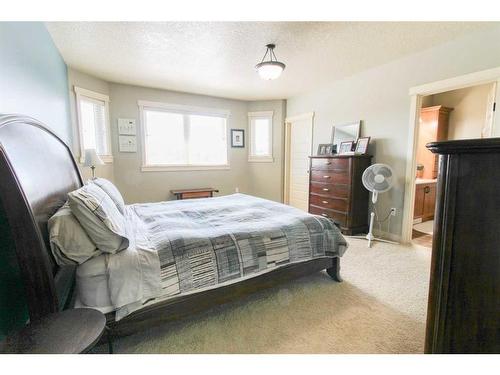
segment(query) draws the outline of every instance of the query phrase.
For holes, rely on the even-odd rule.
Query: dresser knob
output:
[[[325,191],[329,191],[331,189],[328,188],[324,188],[321,190]]]
[[[323,178],[328,179],[332,177],[330,176],[327,175],[323,176]]]
[[[322,202],[323,204],[327,204],[330,202],[323,200]]]

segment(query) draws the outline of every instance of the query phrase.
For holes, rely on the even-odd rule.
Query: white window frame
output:
[[[113,159],[111,147],[111,136],[109,116],[109,96],[86,89],[75,86],[74,88],[75,94],[75,105],[77,116],[77,123],[80,155],[79,159],[81,164],[85,162],[85,151],[83,139],[83,129],[81,123],[81,116],[80,101],[85,98],[104,102],[105,111],[104,116],[106,136],[106,139],[108,154],[104,155],[99,155],[104,163],[112,163]]]
[[[273,153],[273,121],[274,111],[260,111],[258,112],[249,112],[248,115],[249,150],[248,155],[248,162],[274,162]],[[257,119],[268,119],[270,122],[269,131],[270,153],[269,155],[253,155],[253,139],[252,122]]]
[[[210,170],[230,170],[229,133],[228,119],[230,115],[230,111],[225,109],[220,109],[204,107],[192,106],[142,100],[138,100],[140,118],[142,158],[141,171],[145,172],[164,171],[187,171]],[[185,115],[201,115],[222,117],[226,119],[226,157],[227,163],[219,165],[187,165],[183,164],[175,165],[160,165],[146,164],[146,132],[145,109],[177,113]]]

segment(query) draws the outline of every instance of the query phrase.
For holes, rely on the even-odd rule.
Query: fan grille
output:
[[[392,187],[393,183],[393,172],[390,166],[383,164],[373,164],[365,170],[362,176],[362,182],[366,189],[372,192],[379,192],[379,193],[387,191]]]

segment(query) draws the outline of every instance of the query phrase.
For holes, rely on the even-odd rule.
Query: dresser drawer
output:
[[[311,205],[310,205],[309,209],[309,213],[319,215],[328,218],[332,220],[336,223],[341,226],[346,226],[347,216],[345,213],[338,212],[328,209]]]
[[[327,197],[320,196],[311,194],[309,200],[310,204],[316,206],[329,209],[333,209],[339,211],[347,211],[348,207],[346,199],[342,199]]]
[[[342,170],[348,170],[349,166],[349,158],[319,158],[317,159],[311,159],[311,169],[316,170],[327,170],[331,169]]]
[[[348,198],[350,189],[349,185],[337,184],[320,183],[316,182],[311,182],[310,187],[310,193],[315,194],[340,198]]]
[[[350,184],[350,176],[348,170],[311,170],[311,181],[329,183]]]

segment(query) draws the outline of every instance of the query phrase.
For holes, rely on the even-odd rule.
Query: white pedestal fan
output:
[[[372,192],[372,201],[374,205],[377,202],[378,194],[390,190],[393,184],[393,172],[391,167],[387,165],[378,163],[380,164],[373,164],[364,171],[362,177],[362,182],[366,189]],[[360,236],[353,236],[356,238],[363,238],[368,240],[368,247],[371,247],[371,242],[376,241],[397,244],[397,242],[387,240],[375,237],[373,234],[373,227],[375,214],[372,210],[370,217],[369,231],[366,237]]]

